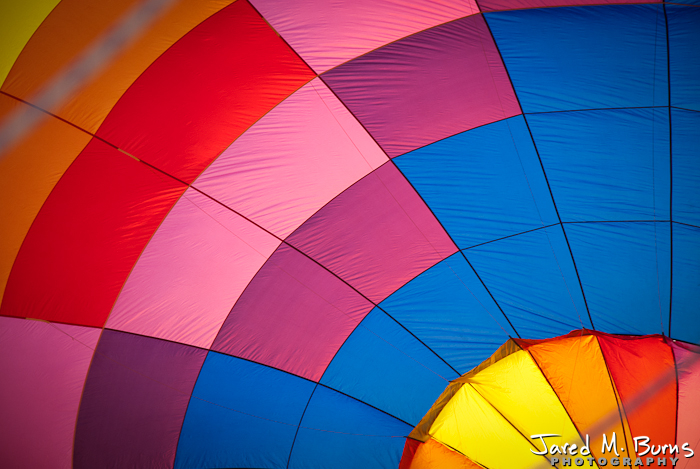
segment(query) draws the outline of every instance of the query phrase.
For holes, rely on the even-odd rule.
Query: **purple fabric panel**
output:
[[[624,4],[628,3],[632,4],[649,3],[658,3],[662,0],[480,0],[479,4],[483,12],[497,11],[521,9],[566,6],[587,5]]]
[[[423,271],[457,251],[456,247],[435,217],[416,192],[392,162],[388,162],[349,188],[319,211],[289,237],[287,241],[320,262],[374,302],[378,303]]]
[[[438,140],[472,128],[519,114],[519,106],[501,59],[483,17],[480,13],[415,34],[362,56],[325,73],[322,78],[372,134],[391,158]]]
[[[16,318],[0,317],[0,466],[4,469],[53,469],[70,468],[73,449],[73,437],[80,398],[94,349],[102,329],[42,322]]]
[[[317,73],[322,73],[348,60],[393,41],[430,27],[479,12],[475,0],[462,0],[458,2],[451,0],[363,0],[341,1],[315,0],[252,0],[253,4],[268,22]]]
[[[213,345],[212,350],[247,359],[293,373],[314,381],[318,381],[338,349],[355,327],[369,312],[373,305],[332,274],[291,247],[282,244],[251,282],[232,310]]]
[[[206,356],[205,350],[152,338],[109,330],[105,330],[98,345],[86,382],[76,428],[74,462],[74,468],[138,467],[159,468],[172,468],[181,427],[192,391],[200,369]]]

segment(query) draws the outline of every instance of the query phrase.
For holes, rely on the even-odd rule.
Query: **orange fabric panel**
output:
[[[424,443],[420,443],[416,449],[410,468],[411,469],[476,469],[481,467],[463,455],[446,447],[442,444],[431,438]]]
[[[179,0],[148,27],[147,31],[121,53],[93,79],[75,93],[57,113],[61,117],[89,131],[94,133],[121,96],[146,68],[173,44],[201,22],[235,0]]]
[[[27,99],[90,44],[103,33],[132,6],[136,4],[138,0],[114,0],[97,2],[93,0],[62,0],[50,13],[25,46],[3,84],[2,90],[14,96]]]
[[[675,366],[672,351],[661,336],[654,336],[643,338],[622,338],[600,334],[598,338],[609,370],[613,378],[628,420],[630,429],[634,437],[643,436],[650,437],[649,445],[675,444],[676,427],[676,391]],[[639,398],[646,399],[640,406]],[[641,457],[653,456],[650,452]],[[644,450],[640,447],[640,453]]]
[[[0,301],[2,300],[9,275],[18,252],[33,221],[50,193],[63,174],[90,140],[89,135],[64,122],[44,114],[44,120],[19,142],[0,158],[0,221],[0,270]],[[0,93],[0,117],[27,105]]]
[[[579,337],[569,335],[563,338],[540,342],[527,348],[537,363],[564,406],[576,427],[584,439],[587,433],[590,437],[590,448],[594,455],[609,457],[609,453],[600,454],[604,432],[610,440],[614,431],[617,437],[618,449],[625,446],[626,450],[621,456],[627,456],[632,443],[630,438],[628,444],[624,443],[623,423],[620,418],[614,390],[598,343],[594,335]]]

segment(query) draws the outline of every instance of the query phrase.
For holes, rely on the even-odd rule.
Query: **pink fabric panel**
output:
[[[106,327],[206,348],[210,346],[233,305],[251,279],[279,244],[279,240],[209,198],[190,188],[172,209],[146,248],[127,281],[107,322]]]
[[[311,218],[286,240],[328,268],[374,302],[378,303],[420,273],[458,250],[430,210],[392,162],[388,162],[341,194]]]
[[[252,281],[232,310],[214,344],[213,350],[262,363],[315,381],[319,380],[334,355],[359,322],[370,312],[372,305],[340,280],[314,262],[284,243],[271,257]]]
[[[565,6],[588,5],[622,4],[659,3],[659,0],[480,0],[479,4],[483,12],[535,8]]]
[[[687,442],[695,454],[693,458],[685,458],[686,452],[681,450],[681,456],[676,466],[680,469],[699,467],[698,458],[700,458],[700,398],[698,394],[700,390],[700,347],[679,342],[671,342],[676,363],[678,376],[678,411],[677,434],[676,443],[680,446]]]
[[[270,23],[316,72],[320,73],[376,48],[416,32],[462,17],[478,13],[478,8],[473,0],[455,2],[447,0],[355,0],[347,2],[320,0],[297,0],[292,2],[281,0],[251,0],[255,6]]]
[[[0,458],[3,468],[70,468],[72,464],[73,439],[79,403],[86,375],[101,329],[49,323],[15,318],[0,317],[0,440]]]
[[[364,125],[388,154],[393,157],[469,129],[519,114],[520,109],[504,66],[482,15],[474,15],[419,33],[383,47],[323,74],[323,79]]]
[[[314,79],[264,117],[231,145],[200,177],[193,185],[279,236],[284,238],[327,202],[368,173],[387,161],[387,157],[357,121],[319,79]]]

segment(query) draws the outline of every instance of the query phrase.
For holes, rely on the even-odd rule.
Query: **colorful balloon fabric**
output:
[[[697,467],[694,457],[700,433],[700,403],[697,392],[700,381],[700,347],[670,339],[660,335],[639,336],[613,335],[581,329],[553,339],[537,340],[511,339],[479,366],[452,382],[407,439],[400,469],[443,468],[522,468],[578,466],[590,466]]]
[[[695,354],[700,338],[700,10],[698,0],[666,2],[585,0],[172,0],[102,66],[55,104],[39,107],[35,98],[143,1],[33,0],[0,4],[0,131],[18,111],[37,118],[35,126],[0,154],[0,468],[390,468],[399,466],[408,437],[447,387],[507,343],[523,347],[481,373],[509,363],[535,376],[536,351],[570,340],[591,355],[609,342],[636,357],[615,385],[622,402],[660,367],[677,364],[678,412],[664,415],[658,431],[670,432],[669,415],[678,415],[676,440],[699,438],[695,422],[681,425],[697,401],[695,374],[683,375],[678,354]],[[602,369],[601,361],[558,352],[541,372],[568,373],[579,387],[562,387],[579,399],[600,400],[584,418],[602,415],[612,401],[580,373]],[[445,452],[437,434],[414,452]],[[522,380],[520,396],[530,396],[543,382]],[[548,342],[507,342],[512,339],[542,340],[574,331],[588,332]],[[641,345],[659,349],[640,358],[626,348]],[[653,405],[669,406],[671,396],[661,393]],[[513,380],[515,371],[493,376],[494,382]],[[697,457],[681,461],[698,468]]]

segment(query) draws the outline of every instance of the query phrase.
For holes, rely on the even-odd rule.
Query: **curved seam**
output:
[[[502,55],[488,21],[484,14],[485,23],[495,45],[507,76],[513,90],[514,95],[519,106],[525,123],[531,138],[532,143],[538,158],[542,172],[549,191],[553,206],[556,212],[572,261],[573,266],[576,273],[584,302],[592,328],[595,330],[590,311],[586,298],[583,286],[574,257],[573,252],[563,225],[561,217],[557,206],[554,197],[539,151],[526,116],[523,112],[523,108],[512,80],[505,61]]]

